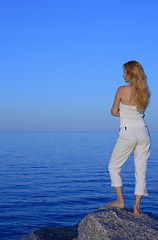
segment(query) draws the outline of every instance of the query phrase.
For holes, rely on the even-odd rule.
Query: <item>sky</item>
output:
[[[150,104],[146,111],[146,115],[145,119],[148,125],[150,131],[158,131],[158,109],[157,105],[158,101],[158,79],[157,75],[158,65],[158,0],[134,0],[132,1],[116,0],[15,0],[0,0],[0,81],[1,85],[0,90],[0,132],[95,132],[118,131],[119,127],[119,118],[111,116],[110,110],[118,87],[125,84],[122,76],[123,72],[122,66],[126,61],[135,60],[141,63],[148,78],[148,85],[151,90],[151,95]]]

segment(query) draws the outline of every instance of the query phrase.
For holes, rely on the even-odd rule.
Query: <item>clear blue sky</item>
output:
[[[44,131],[48,132],[59,131],[117,131],[119,127],[119,118],[111,117],[110,110],[116,90],[120,85],[124,85],[124,81],[122,77],[122,64],[130,60],[136,60],[141,63],[148,77],[148,84],[152,93],[150,104],[146,112],[146,121],[151,131],[158,131],[158,126],[157,122],[158,116],[158,79],[157,75],[158,69],[158,0],[135,0],[131,1],[105,0],[11,0],[0,0],[0,81],[1,85],[0,92],[0,131]]]

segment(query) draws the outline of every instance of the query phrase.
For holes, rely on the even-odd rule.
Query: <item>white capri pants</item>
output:
[[[135,175],[135,195],[140,195],[147,196],[146,179],[146,172],[148,160],[150,152],[150,138],[147,127],[143,125],[143,127],[136,128],[132,127],[131,128],[125,127],[120,129],[119,136],[111,156],[110,162],[108,167],[111,179],[111,186],[115,187],[122,186],[122,182],[120,174],[122,168],[124,164],[133,150],[134,150]]]

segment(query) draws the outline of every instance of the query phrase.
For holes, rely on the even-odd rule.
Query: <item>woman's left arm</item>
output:
[[[113,116],[120,117],[119,107],[121,99],[121,88],[123,87],[119,87],[116,93],[113,105],[111,109],[111,113]]]

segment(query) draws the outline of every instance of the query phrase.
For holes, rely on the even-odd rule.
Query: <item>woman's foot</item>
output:
[[[138,207],[135,203],[133,207],[134,213],[134,215],[138,215],[143,211],[140,211],[139,206]]]
[[[136,195],[136,200],[133,207],[134,213],[134,215],[138,215],[143,211],[140,211],[140,204],[142,197],[142,195]]]
[[[110,201],[109,206],[118,208],[123,209],[124,207],[124,202],[121,202],[117,200],[111,202]]]

